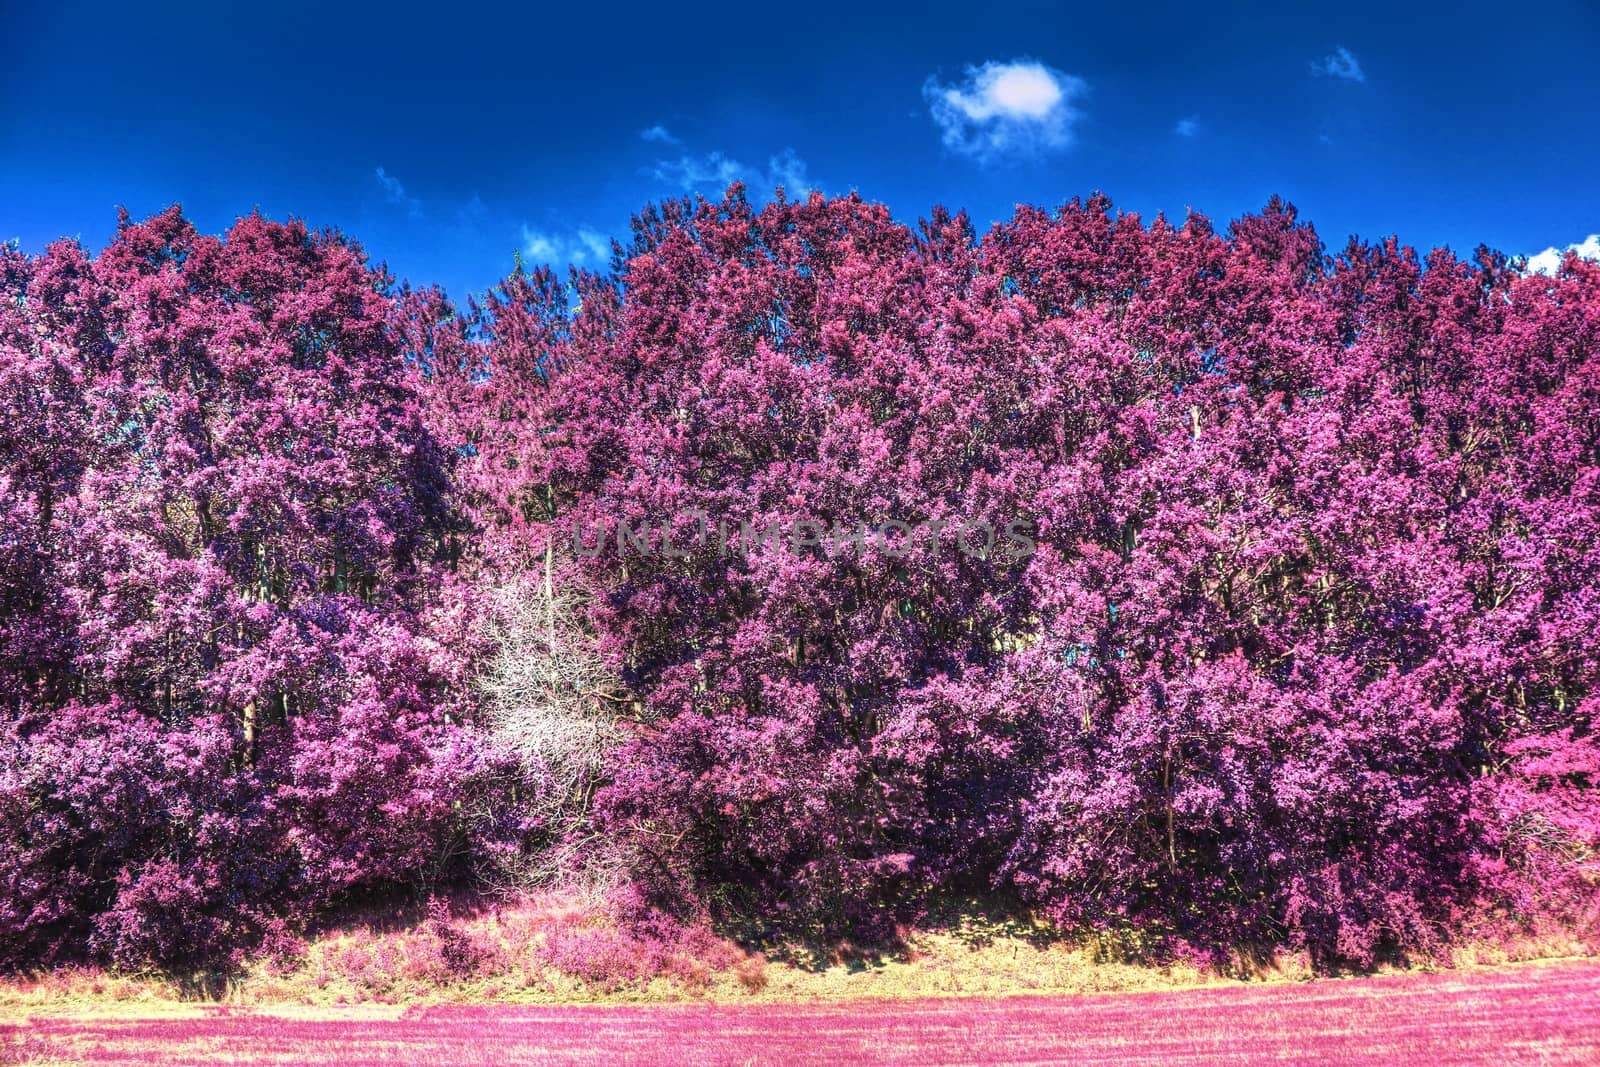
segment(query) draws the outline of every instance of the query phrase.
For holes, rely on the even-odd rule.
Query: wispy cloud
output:
[[[1526,268],[1527,272],[1554,275],[1563,261],[1565,252],[1570,251],[1575,252],[1581,258],[1600,261],[1600,234],[1591,234],[1587,239],[1581,242],[1569,245],[1563,250],[1552,246],[1543,251],[1528,257]]]
[[[421,202],[416,198],[408,195],[401,181],[397,178],[387,173],[384,167],[380,166],[375,169],[376,180],[383,189],[386,201],[391,204],[405,208],[410,217],[415,218],[421,214]]]
[[[1366,76],[1358,60],[1347,48],[1340,46],[1334,52],[1311,64],[1311,70],[1315,75],[1326,76],[1357,82],[1365,82]]]
[[[803,196],[809,193],[814,187],[809,177],[805,161],[791,148],[786,148],[777,155],[769,157],[767,171],[767,180],[772,187],[782,186],[788,196]]]
[[[781,185],[789,198],[804,196],[816,187],[810,179],[805,161],[790,147],[769,157],[764,168],[747,164],[716,151],[701,155],[685,154],[676,159],[657,161],[653,173],[657,180],[688,190],[705,190],[708,186],[720,191],[736,181],[742,182],[758,195],[767,195]]]
[[[552,265],[603,266],[608,260],[612,251],[610,239],[603,234],[586,227],[565,233],[536,230],[524,225],[522,229],[523,253],[533,262]]]
[[[641,139],[647,142],[676,145],[681,143],[679,139],[673,135],[662,124],[655,124],[639,132]]]
[[[601,261],[608,259],[612,251],[611,241],[608,237],[596,231],[585,228],[578,231],[577,237],[592,260]]]
[[[687,188],[713,183],[725,186],[739,180],[744,180],[750,170],[744,164],[729,158],[719,151],[703,155],[684,155],[677,159],[658,161],[653,172],[658,180]]]
[[[948,149],[986,161],[1009,155],[1022,155],[1064,148],[1072,142],[1073,128],[1081,115],[1073,104],[1088,92],[1085,81],[1028,59],[1006,62],[991,61],[966,69],[964,82],[945,85],[930,77],[923,87],[924,97]]]
[[[1194,138],[1200,133],[1200,124],[1197,115],[1178,119],[1174,127],[1174,134],[1183,138]]]

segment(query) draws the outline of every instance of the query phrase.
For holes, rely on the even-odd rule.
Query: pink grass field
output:
[[[395,1019],[325,1008],[310,1017],[214,1008],[195,1018],[38,1018],[5,1027],[0,1063],[167,1064],[336,1064],[340,1066],[678,1063],[711,1065],[776,1063],[1011,1064],[1030,1063],[1204,1065],[1288,1061],[1335,1065],[1600,1064],[1600,962],[1584,961],[1451,973],[1069,998],[950,999],[771,1006],[447,1006],[410,1009]]]

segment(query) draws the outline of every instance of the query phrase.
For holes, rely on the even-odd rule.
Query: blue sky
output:
[[[178,201],[203,230],[219,231],[251,208],[345,230],[399,275],[461,293],[483,289],[510,268],[513,254],[590,263],[643,203],[691,191],[715,196],[730,176],[748,181],[755,196],[777,182],[881,200],[910,222],[938,203],[967,208],[981,229],[1024,202],[1051,206],[1101,188],[1122,208],[1181,217],[1189,205],[1223,222],[1282,193],[1337,247],[1351,233],[1468,250],[1481,241],[1517,254],[1578,242],[1600,229],[1600,4],[1546,0],[1538,5],[1343,3],[1326,12],[1288,3],[876,5],[864,14],[847,5],[533,5],[261,5],[247,9],[210,0],[141,13],[131,4],[8,4],[0,37],[0,236],[33,251],[66,234],[99,248],[114,230],[117,204],[142,217]]]

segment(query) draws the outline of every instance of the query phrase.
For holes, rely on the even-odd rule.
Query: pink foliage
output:
[[[464,802],[493,762],[462,722],[466,663],[449,630],[449,589],[432,561],[451,526],[449,457],[426,431],[383,281],[342,238],[248,216],[222,239],[199,235],[174,209],[140,224],[124,218],[114,242],[95,260],[65,241],[33,260],[5,252],[0,317],[0,494],[7,508],[0,548],[0,702],[0,811],[4,811],[0,962],[16,967],[89,951],[125,966],[214,962],[288,917],[300,918],[349,894],[441,873],[461,849]]]
[[[594,822],[656,907],[754,930],[885,935],[937,889],[998,891],[1073,926],[1132,933],[1164,950],[1221,954],[1240,944],[1305,950],[1323,969],[1438,948],[1487,913],[1509,928],[1594,911],[1600,551],[1600,267],[1570,258],[1557,276],[1523,275],[1487,249],[1468,257],[1353,241],[1333,255],[1281,201],[1219,233],[1203,216],[1147,223],[1097,197],[1049,213],[1026,207],[982,236],[944,210],[912,228],[856,197],[749,205],[736,187],[720,203],[670,203],[640,215],[614,276],[517,271],[483,302],[457,312],[438,292],[394,291],[344,238],[249,216],[222,239],[199,235],[175,210],[122,227],[98,258],[65,241],[34,258],[0,250],[0,960],[12,968],[86,953],[127,966],[213,961],[344,900],[458,876],[486,853],[544,844],[522,770],[473,726],[482,585],[528,570],[588,597],[595,645],[631,690]],[[696,512],[738,524],[946,524],[904,556],[882,545],[722,552],[709,540],[680,555],[572,552],[573,531],[660,525]],[[571,930],[548,951],[601,984],[658,966],[628,938]],[[1026,521],[1037,551],[956,551],[956,523]]]
[[[660,526],[696,512],[757,527],[809,518],[846,533],[862,524],[1030,520],[1038,543],[1032,556],[867,549],[719,551],[716,537],[685,554],[570,551],[564,579],[595,591],[598,638],[647,711],[599,801],[603,825],[643,851],[639,877],[667,899],[715,900],[761,924],[882,933],[930,888],[979,885],[1015,893],[1067,924],[1139,931],[1175,945],[1288,944],[1329,967],[1437,947],[1484,898],[1503,899],[1539,867],[1523,854],[1490,869],[1506,826],[1482,799],[1503,780],[1535,787],[1565,841],[1581,841],[1595,784],[1586,754],[1535,766],[1518,746],[1590,735],[1600,566],[1600,269],[1574,261],[1559,277],[1523,276],[1486,250],[1470,259],[1355,241],[1335,255],[1280,201],[1218,233],[1202,216],[1145,224],[1098,197],[1051,214],[1027,208],[977,240],[964,218],[940,212],[913,230],[857,197],[749,206],[736,188],[722,203],[670,204],[641,216],[617,279],[577,278],[580,312],[555,299],[548,276],[516,277],[482,329],[480,377],[499,398],[469,433],[481,475],[528,506],[489,505],[478,521],[573,541],[576,532]]]

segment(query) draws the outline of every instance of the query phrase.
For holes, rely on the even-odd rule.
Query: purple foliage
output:
[[[1484,249],[1470,259],[1353,241],[1335,256],[1279,201],[1219,233],[1201,216],[1147,224],[1097,197],[1050,214],[1025,208],[983,236],[942,210],[914,229],[856,197],[750,206],[736,188],[721,203],[671,203],[640,216],[616,277],[519,272],[460,314],[436,292],[393,292],[343,238],[247,217],[222,240],[199,235],[174,211],[122,228],[98,259],[65,242],[34,258],[0,251],[0,961],[14,967],[88,952],[127,966],[209,960],[353,895],[437,878],[530,832],[514,769],[472,725],[482,586],[519,571],[587,598],[596,645],[632,692],[595,816],[654,903],[775,927],[884,934],[935,889],[980,887],[1017,896],[1066,925],[1136,933],[1175,946],[1290,945],[1328,968],[1441,945],[1486,907],[1510,925],[1593,911],[1600,755],[1592,734],[1600,659],[1600,267],[1571,258],[1556,277],[1523,274]],[[661,523],[697,511],[738,524],[1029,523],[1037,551],[958,552],[951,524],[936,546],[636,554],[571,552],[572,531]],[[621,976],[631,949],[577,932],[551,949]]]
[[[835,529],[889,521],[1032,520],[1036,553],[761,551],[574,555],[567,578],[600,592],[594,620],[604,647],[649,710],[600,801],[605,826],[638,842],[646,882],[773,922],[879,932],[925,888],[979,884],[1014,892],[1068,924],[1132,930],[1202,944],[1289,943],[1328,966],[1437,946],[1476,901],[1502,894],[1535,867],[1502,848],[1505,819],[1537,800],[1550,832],[1519,847],[1565,842],[1563,870],[1593,881],[1595,756],[1591,743],[1600,557],[1600,269],[1574,260],[1558,278],[1522,275],[1486,251],[1471,260],[1356,243],[1328,258],[1313,231],[1280,202],[1218,234],[1203,217],[1146,225],[1097,198],[1050,215],[1026,208],[977,242],[963,218],[939,213],[915,231],[855,197],[749,207],[737,191],[721,204],[672,204],[641,217],[615,286],[581,278],[582,313],[539,328],[538,401],[524,410],[522,484],[544,480],[556,537],[700,512],[738,524],[815,518]],[[1529,763],[1555,737],[1563,755]]]
[[[432,561],[451,524],[448,458],[426,430],[383,282],[343,239],[249,216],[221,240],[200,235],[174,209],[140,225],[124,219],[112,246],[93,261],[68,242],[31,261],[7,252],[0,315],[0,493],[7,506],[0,552],[0,702],[0,880],[0,962],[16,967],[88,951],[122,965],[208,963],[271,929],[276,917],[300,917],[352,893],[435,874],[461,847],[464,798],[492,772],[492,759],[461,722],[466,663],[454,636],[450,590]]]

